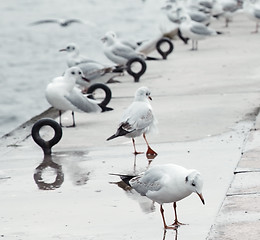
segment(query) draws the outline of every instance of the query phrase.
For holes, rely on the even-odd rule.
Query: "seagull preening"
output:
[[[53,79],[47,86],[45,94],[48,102],[55,108],[59,110],[60,118],[60,124],[62,127],[61,118],[61,112],[63,111],[72,110],[72,116],[73,122],[72,127],[75,127],[74,111],[91,113],[92,112],[99,112],[109,110],[113,110],[102,106],[94,100],[90,99],[83,95],[80,89],[76,87],[76,81],[79,79],[83,80],[88,81],[84,76],[81,69],[78,67],[73,67],[66,70],[64,75]]]
[[[185,198],[194,192],[198,195],[204,205],[205,203],[202,193],[203,181],[201,175],[197,170],[191,169],[187,169],[181,166],[173,164],[167,164],[163,165],[157,165],[153,166],[146,171],[140,174],[134,176],[117,174],[110,174],[120,176],[123,181],[135,190],[140,194],[160,204],[160,211],[162,216],[163,224],[165,229],[177,229],[178,225],[179,226],[183,224],[178,221],[176,206],[177,208],[176,202],[181,200]],[[173,203],[175,219],[172,225],[167,225],[164,215],[163,203]]]
[[[126,109],[122,117],[118,128],[115,134],[108,138],[107,140],[110,140],[120,136],[124,136],[132,139],[134,150],[135,155],[142,152],[137,152],[135,145],[135,138],[142,135],[147,145],[148,149],[146,153],[148,157],[158,155],[155,151],[151,149],[146,138],[146,134],[150,131],[155,128],[156,120],[153,114],[152,108],[149,102],[152,99],[150,95],[150,90],[146,87],[141,87],[136,91],[134,100],[130,106]]]
[[[58,19],[54,18],[52,19],[48,19],[36,21],[30,24],[31,25],[36,25],[50,23],[54,23],[58,24],[62,27],[67,27],[73,23],[77,23],[84,24],[92,26],[94,25],[93,23],[84,21],[79,19]]]

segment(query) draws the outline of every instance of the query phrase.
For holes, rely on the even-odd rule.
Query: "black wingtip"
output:
[[[98,105],[101,107],[103,113],[104,112],[111,111],[115,109],[108,107],[101,104]]]
[[[106,141],[112,140],[113,139],[117,137],[115,134],[106,139]]]
[[[130,183],[129,183],[132,178],[137,177],[134,175],[127,175],[121,174],[109,173],[110,175],[119,176],[124,183],[131,187]]]
[[[145,60],[149,60],[147,61],[153,60],[151,61],[156,60],[160,60],[162,59],[158,58],[146,56]]]

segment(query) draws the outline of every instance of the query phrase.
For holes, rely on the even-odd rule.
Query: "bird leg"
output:
[[[146,138],[145,133],[143,133],[143,138],[144,138],[148,148],[146,154],[146,155],[149,159],[150,156],[157,156],[158,154],[152,149],[151,148],[149,145],[149,144]]]
[[[63,127],[61,120],[62,111],[60,109],[59,112],[59,121],[60,127]]]
[[[145,152],[138,152],[136,151],[135,142],[134,138],[132,138],[133,145],[134,149],[134,153],[135,155],[139,154],[143,154]]]
[[[164,210],[162,206],[162,203],[160,206],[160,210],[162,217],[165,230],[166,229],[171,229],[176,230],[178,226],[174,226],[170,227],[172,226],[167,226],[166,223],[164,215]]]
[[[73,122],[72,127],[75,127],[76,126],[75,123],[74,111],[72,111],[72,118]]]
[[[175,226],[186,225],[178,221],[177,216],[177,211],[176,210],[177,206],[175,201],[173,204],[173,205],[175,217],[175,220],[173,224],[171,225]]]

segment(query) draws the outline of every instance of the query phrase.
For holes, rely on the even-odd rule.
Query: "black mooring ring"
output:
[[[159,40],[156,45],[156,48],[159,53],[162,57],[163,59],[167,59],[167,56],[173,51],[174,47],[173,43],[172,42],[169,38],[163,38]],[[161,48],[161,45],[165,43],[167,43],[169,45],[169,49],[167,51],[163,51]]]
[[[102,106],[106,106],[110,101],[112,97],[112,93],[109,87],[106,85],[102,83],[94,83],[96,84],[92,84],[88,89],[87,92],[88,94],[92,94],[96,89],[100,89],[104,90],[105,94],[105,96],[104,100],[100,103]],[[94,95],[89,95],[88,98],[95,99],[93,96]]]
[[[134,81],[137,82],[139,82],[140,77],[144,74],[147,68],[147,66],[144,60],[140,58],[136,57],[137,58],[131,58],[126,64],[127,68],[126,69],[129,74],[134,77]],[[141,70],[138,72],[136,72],[132,71],[131,67],[133,63],[134,63],[137,62],[141,64]]]
[[[62,136],[62,129],[58,123],[52,119],[46,118],[45,118],[37,121],[33,126],[31,132],[33,140],[41,147],[45,155],[50,155],[51,153],[51,148],[60,141],[60,140]],[[49,126],[53,129],[55,133],[53,137],[53,138],[48,141],[45,141],[40,135],[40,129],[44,126]]]

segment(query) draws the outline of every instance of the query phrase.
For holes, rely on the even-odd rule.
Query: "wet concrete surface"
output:
[[[165,239],[205,239],[214,220],[233,175],[233,171],[240,158],[245,136],[252,126],[252,122],[241,122],[232,130],[224,134],[195,141],[190,141],[178,143],[167,143],[153,144],[153,148],[160,154],[150,162],[144,154],[134,157],[130,140],[122,145],[102,148],[70,149],[59,143],[53,148],[52,158],[43,157],[42,150],[29,138],[21,147],[13,147],[12,151],[6,154],[1,162],[2,166],[2,175],[10,178],[1,180],[1,234],[6,239],[55,239]],[[194,194],[178,203],[177,208],[179,220],[187,225],[182,226],[176,231],[167,230],[165,236],[158,204],[154,204],[146,198],[141,196],[132,190],[122,188],[119,177],[110,175],[108,173],[118,173],[129,174],[138,173],[147,169],[149,165],[169,163],[170,162],[190,168],[195,168],[200,171],[205,181],[203,192],[206,204],[202,205],[198,197]],[[173,210],[171,204],[165,204],[167,223],[173,222]],[[145,149],[146,145],[138,145],[140,149]],[[49,128],[45,135],[49,135]]]
[[[0,140],[1,159],[0,184],[0,236],[4,239],[130,239],[177,239],[181,240],[192,239],[238,239],[239,234],[250,224],[252,235],[251,239],[258,235],[258,207],[253,211],[249,207],[242,207],[245,202],[258,204],[259,196],[257,184],[258,174],[257,154],[260,150],[259,141],[259,121],[255,119],[258,112],[259,102],[259,54],[255,50],[259,45],[259,35],[250,35],[248,31],[250,24],[241,16],[234,21],[232,29],[228,30],[220,37],[202,41],[198,52],[191,52],[186,45],[176,40],[174,53],[165,61],[148,63],[148,70],[138,83],[133,83],[133,79],[126,75],[120,79],[121,83],[109,85],[114,96],[109,104],[115,110],[101,115],[76,113],[76,128],[63,128],[63,138],[53,149],[52,159],[44,159],[42,151],[33,141],[30,134],[33,123],[39,118],[47,116],[49,112],[30,121]],[[203,194],[207,205],[202,205],[198,197],[194,194],[176,204],[179,220],[187,224],[179,228],[176,236],[176,231],[164,231],[158,205],[131,191],[126,191],[118,186],[119,178],[108,173],[138,173],[147,169],[148,165],[171,163],[199,170],[204,178]],[[158,121],[158,134],[148,135],[148,140],[154,150],[159,153],[150,163],[143,154],[134,159],[131,139],[119,138],[106,143],[106,138],[113,134],[124,109],[131,103],[135,90],[144,84],[151,89],[153,100],[152,104]],[[167,224],[173,222],[173,212],[171,204],[165,206]],[[136,138],[137,150],[147,151],[142,138]],[[65,124],[71,125],[71,112],[62,115]],[[52,132],[48,128],[42,133],[45,137],[51,136]],[[215,28],[221,28],[222,24],[218,22]],[[247,217],[247,221],[238,221]]]

